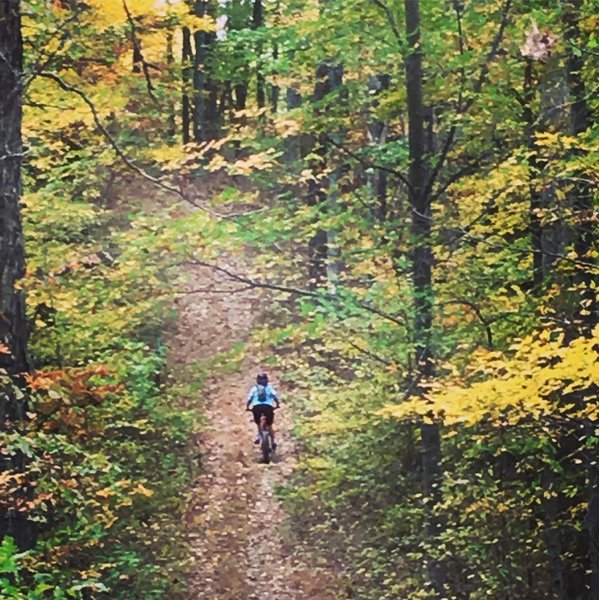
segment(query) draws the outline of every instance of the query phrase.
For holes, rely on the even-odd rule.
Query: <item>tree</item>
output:
[[[414,341],[416,389],[423,389],[422,385],[433,376],[431,333],[433,317],[432,278],[433,260],[431,242],[431,202],[429,183],[432,175],[427,161],[433,150],[430,139],[425,130],[425,120],[426,108],[423,101],[423,80],[420,5],[419,1],[405,0],[405,20],[408,44],[408,53],[405,61],[410,163],[408,177],[413,242],[412,259],[414,306],[413,337]],[[441,445],[439,425],[433,422],[421,424],[423,489],[427,499],[429,535],[434,538],[441,532],[441,521],[432,514],[440,499],[441,471]],[[444,589],[444,573],[438,560],[430,559],[429,574],[433,588],[440,596]]]
[[[199,29],[193,33],[194,45],[193,81],[194,93],[193,120],[194,138],[196,142],[208,141],[217,137],[219,129],[218,94],[217,83],[212,76],[212,63],[216,38],[215,32]],[[212,0],[196,0],[194,4],[194,14],[201,18],[205,17],[216,18],[216,6]]]
[[[0,139],[2,143],[0,161],[0,368],[12,378],[5,381],[0,402],[0,431],[13,429],[15,423],[24,419],[24,405],[21,394],[15,385],[24,385],[22,377],[28,369],[27,350],[27,325],[24,293],[19,287],[19,281],[24,275],[24,245],[20,211],[21,184],[21,168],[23,149],[21,136],[22,100],[23,46],[21,32],[20,2],[0,2],[0,108]],[[31,547],[34,540],[34,528],[23,514],[10,507],[0,513],[0,540],[6,534],[13,536],[17,545],[23,548]],[[22,452],[12,452],[0,464],[0,471],[8,469],[14,472],[23,472],[25,460]],[[28,484],[23,482],[15,496],[29,495],[30,491]]]
[[[0,96],[0,139],[2,143],[0,159],[0,279],[2,283],[0,290],[0,366],[13,376],[23,373],[28,369],[27,352],[27,326],[24,295],[19,288],[19,280],[23,277],[25,268],[24,245],[19,203],[21,194],[21,165],[24,152],[21,137],[22,105],[22,56],[23,50],[20,25],[20,2],[0,2],[0,88],[4,92]],[[1,419],[16,417],[14,403],[9,403],[2,412]]]
[[[574,249],[577,259],[574,278],[579,296],[574,322],[580,334],[590,339],[597,324],[597,299],[595,291],[593,269],[595,260],[592,253],[595,243],[595,224],[593,218],[593,191],[592,186],[584,172],[578,173],[570,191],[575,218],[575,232]],[[587,100],[587,95],[583,72],[585,65],[581,49],[580,13],[583,4],[581,0],[567,0],[562,3],[564,28],[567,45],[567,80],[571,98],[570,111],[570,133],[574,136],[579,136],[592,126],[591,113]],[[588,484],[588,508],[587,512],[588,554],[591,597],[599,597],[599,467],[598,462],[599,454],[596,441],[591,441],[596,435],[597,421],[589,417],[584,424],[584,431],[590,444],[587,454]],[[592,392],[578,400],[583,403],[591,403],[597,400]]]

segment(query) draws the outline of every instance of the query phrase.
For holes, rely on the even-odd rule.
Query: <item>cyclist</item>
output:
[[[251,389],[248,396],[246,404],[246,410],[251,410],[257,427],[257,435],[255,440],[255,444],[260,443],[260,419],[263,414],[266,416],[266,423],[269,427],[270,435],[272,443],[272,449],[275,450],[276,446],[273,427],[274,419],[274,410],[279,408],[280,404],[278,397],[274,389],[268,382],[268,375],[264,372],[260,372],[256,377],[256,384]]]

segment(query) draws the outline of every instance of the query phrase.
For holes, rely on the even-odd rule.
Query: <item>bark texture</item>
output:
[[[412,261],[414,300],[414,335],[416,392],[422,382],[433,376],[432,353],[430,343],[432,320],[432,274],[431,219],[429,184],[431,173],[426,157],[431,151],[431,136],[427,135],[425,122],[428,111],[423,101],[423,73],[420,35],[421,25],[419,0],[405,0],[405,7],[408,53],[405,64],[407,93],[410,163],[408,176],[412,216],[411,231],[415,246],[412,252]],[[442,531],[442,522],[435,515],[435,508],[440,500],[440,487],[442,478],[440,434],[438,424],[421,424],[423,490],[426,498],[428,517],[427,529],[432,541]],[[438,597],[443,597],[445,576],[442,565],[439,561],[429,556],[428,567],[430,582]]]
[[[261,57],[263,46],[262,42],[258,41],[256,48],[256,53],[258,60],[256,70],[256,100],[258,108],[264,108],[266,101],[264,66]],[[264,8],[261,0],[254,0],[252,10],[252,29],[257,30],[264,26]]]
[[[194,95],[193,120],[194,140],[198,142],[207,141],[217,138],[219,133],[218,86],[211,75],[211,64],[216,36],[215,32],[199,30],[194,33],[193,37],[195,46],[193,79]],[[194,13],[200,17],[208,16],[215,17],[215,7],[212,1],[197,1],[194,7]]]
[[[326,282],[328,276],[329,242],[329,233],[323,228],[318,226],[308,245],[309,257],[309,277],[310,287],[314,288]],[[343,76],[343,69],[341,65],[324,62],[319,64],[316,70],[316,81],[312,100],[315,106],[314,111],[317,116],[327,109],[323,104],[330,93],[342,84]],[[310,182],[307,201],[309,206],[317,207],[320,212],[324,214],[327,212],[328,191],[330,182],[328,177],[322,176],[318,176]],[[328,132],[321,132],[311,138],[310,144],[312,151],[318,158],[313,161],[312,169],[315,175],[322,172],[326,169],[328,154]]]
[[[188,144],[191,140],[191,136],[190,132],[192,119],[190,93],[191,88],[193,56],[191,40],[191,33],[188,27],[182,28],[182,82],[183,86],[182,103],[182,138],[184,144]]]
[[[0,342],[3,346],[0,355],[0,367],[12,375],[26,371],[28,367],[26,348],[27,332],[23,292],[18,289],[18,281],[24,276],[24,247],[19,205],[21,192],[21,166],[23,150],[21,137],[22,103],[21,97],[22,43],[20,28],[19,2],[5,2],[0,2],[0,94],[0,290]],[[15,410],[9,402],[8,412]]]
[[[1,1],[0,6],[0,114],[0,344],[0,369],[6,371],[17,384],[21,383],[21,374],[28,370],[27,353],[27,327],[24,296],[18,285],[24,274],[24,247],[20,213],[22,146],[21,133],[22,111],[22,49],[20,1]],[[30,548],[35,542],[35,528],[25,515],[11,507],[0,511],[0,540],[6,535],[13,537],[18,546],[23,549]],[[0,393],[0,430],[12,427],[11,423],[23,419],[25,407],[13,387],[9,386]],[[23,471],[25,467],[25,458],[20,452],[10,455],[1,455],[0,470]],[[32,489],[26,480],[15,494],[30,496]]]

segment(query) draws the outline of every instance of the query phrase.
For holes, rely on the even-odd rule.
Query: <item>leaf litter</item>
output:
[[[245,355],[239,372],[224,374],[207,382],[207,400],[197,398],[200,411],[204,405],[207,415],[207,428],[196,440],[201,461],[201,472],[194,484],[186,516],[190,553],[189,600],[251,600],[264,598],[282,600],[331,600],[345,597],[336,587],[336,575],[292,535],[289,517],[275,492],[293,471],[296,452],[289,434],[291,415],[283,400],[283,409],[277,413],[278,454],[270,465],[260,464],[258,451],[252,442],[255,430],[251,417],[244,409],[245,400],[255,372],[259,369],[256,358]],[[212,360],[215,356],[247,339],[260,310],[260,291],[249,290],[241,293],[201,295],[189,293],[178,301],[179,327],[169,344],[171,371],[183,370],[187,366]],[[223,275],[201,266],[190,266],[189,288],[225,289],[228,284]],[[242,273],[243,266],[229,258],[227,267]]]

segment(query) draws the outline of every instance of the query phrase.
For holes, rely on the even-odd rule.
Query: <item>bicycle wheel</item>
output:
[[[270,445],[270,435],[268,431],[263,431],[261,434],[261,447],[263,462],[268,465],[270,461],[270,454],[271,450]]]

